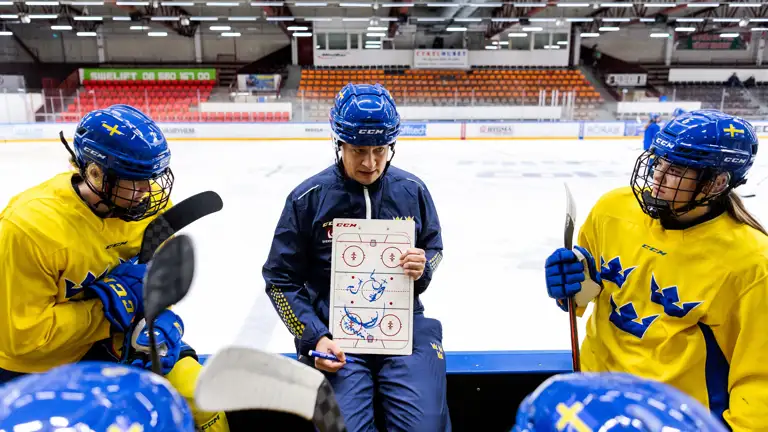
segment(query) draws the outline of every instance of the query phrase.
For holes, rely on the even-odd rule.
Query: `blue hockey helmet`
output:
[[[684,109],[680,108],[677,108],[673,111],[672,116],[674,118],[686,112]]]
[[[657,121],[660,119],[660,115],[661,114],[653,112],[655,113],[650,113],[649,116],[650,120]]]
[[[388,91],[379,84],[354,84],[350,83],[343,87],[336,97],[329,116],[333,139],[335,144],[346,143],[357,146],[373,146],[394,145],[400,132],[400,116],[397,111],[394,101]]]
[[[73,152],[61,134],[62,141],[70,152],[74,163],[92,191],[98,195],[107,209],[99,214],[103,216],[114,216],[129,221],[141,220],[155,214],[165,207],[169,199],[174,180],[170,165],[171,153],[163,133],[156,123],[138,109],[127,105],[120,104],[89,112],[78,124],[74,133]],[[96,184],[86,175],[90,165],[97,165],[104,177]],[[147,190],[135,201],[127,199],[143,188]]]
[[[58,367],[44,373],[26,375],[15,379],[0,387],[0,430],[78,431],[83,430],[108,431],[170,431],[195,432],[194,420],[188,403],[163,377],[139,368],[106,362],[82,362]]]
[[[746,182],[747,173],[754,163],[758,148],[758,140],[752,125],[744,119],[723,113],[717,110],[697,110],[684,113],[668,122],[654,138],[648,151],[644,153],[637,159],[631,182],[634,193],[644,211],[653,217],[658,217],[672,210],[678,215],[725,195],[732,189]],[[651,189],[660,187],[654,179],[655,168],[662,161],[666,161],[669,166],[663,171],[666,176],[670,166],[674,166],[683,171],[675,176],[695,180],[695,188],[687,190],[680,187],[672,191],[675,198],[663,200],[652,196]],[[710,191],[703,197],[698,197],[703,190],[704,185],[724,173],[728,175],[727,185],[716,193]]]
[[[669,385],[628,374],[607,372],[603,373],[573,373],[557,375],[549,378],[532,393],[526,397],[519,407],[513,432],[550,432],[570,430],[579,431],[617,430],[643,432],[673,430],[684,432],[702,431],[715,432],[726,432],[726,428],[698,401]]]

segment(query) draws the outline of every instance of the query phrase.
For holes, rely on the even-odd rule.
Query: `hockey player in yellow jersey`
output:
[[[670,121],[655,137],[652,144],[636,161],[630,186],[611,191],[599,199],[582,225],[574,251],[561,248],[548,257],[545,265],[547,292],[566,311],[566,299],[580,292],[594,303],[581,351],[581,368],[587,372],[619,371],[672,384],[702,403],[734,431],[768,431],[768,233],[748,211],[733,189],[744,183],[759,148],[754,128],[745,120],[713,110],[700,110],[683,114]],[[578,302],[577,314],[583,315],[587,301]]]
[[[0,325],[0,384],[23,374],[45,372],[57,366],[87,360],[120,362],[127,347],[140,354],[130,357],[133,365],[147,369],[151,367],[145,354],[149,344],[143,320],[136,322],[136,315],[142,313],[142,283],[146,265],[136,261],[144,228],[171,205],[170,196],[174,180],[170,165],[170,151],[162,131],[150,118],[135,108],[124,104],[88,113],[76,127],[73,150],[61,135],[76,171],[62,173],[13,197],[0,215],[0,313],[4,318]],[[198,427],[212,432],[229,430],[225,414],[202,412],[194,408],[194,385],[201,368],[194,350],[183,342],[183,320],[171,310],[166,310],[156,320],[158,339],[168,350],[161,360],[162,373],[188,401]]]

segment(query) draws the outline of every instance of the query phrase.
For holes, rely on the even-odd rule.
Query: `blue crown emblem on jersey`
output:
[[[747,173],[753,164],[758,148],[758,140],[752,124],[743,119],[725,114],[716,110],[698,110],[680,114],[672,120],[657,134],[651,147],[656,155],[665,158],[671,163],[697,169],[711,169],[717,172],[731,172],[731,186],[735,187],[744,182]]]
[[[393,99],[387,90],[379,84],[372,85],[366,84],[353,84],[349,83],[338,94],[330,111],[329,118],[333,137],[335,141],[362,146],[378,146],[394,144],[400,133],[400,118]]]

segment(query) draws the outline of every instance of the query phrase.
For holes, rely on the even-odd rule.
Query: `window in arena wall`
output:
[[[347,33],[328,33],[328,50],[348,50],[347,43],[348,38]]]
[[[356,33],[352,33],[350,34],[349,35],[349,48],[352,49],[358,49],[359,47],[359,40],[360,34]]]
[[[534,34],[534,50],[539,49],[545,49],[545,46],[550,45],[550,39],[551,33],[544,33],[538,32]]]
[[[327,49],[326,37],[326,33],[316,33],[315,35],[316,49],[323,50]]]
[[[553,33],[552,36],[552,45],[556,45],[560,47],[559,49],[567,49],[568,34],[566,33]]]
[[[513,37],[509,38],[509,49],[516,50],[531,50],[531,40],[530,36],[522,37]]]

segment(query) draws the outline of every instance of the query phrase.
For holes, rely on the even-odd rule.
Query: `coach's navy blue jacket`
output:
[[[331,336],[328,326],[330,282],[331,278],[332,222],[334,218],[381,219],[414,218],[416,231],[415,247],[425,250],[427,262],[424,273],[420,279],[414,282],[416,297],[414,305],[416,312],[424,311],[418,295],[426,290],[442,257],[442,244],[440,224],[430,193],[422,181],[406,171],[390,166],[377,181],[366,187],[342,174],[341,167],[335,164],[303,182],[289,194],[275,232],[269,255],[263,269],[267,292],[280,317],[296,339],[298,352],[307,356],[308,350],[314,349],[320,337]]]

